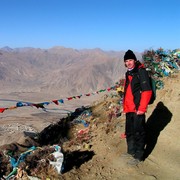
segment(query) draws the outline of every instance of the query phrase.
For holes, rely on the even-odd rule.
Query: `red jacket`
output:
[[[147,111],[147,107],[151,97],[152,93],[152,91],[148,75],[145,69],[140,67],[136,68],[135,67],[132,71],[128,71],[126,74],[126,78],[124,94],[124,98],[123,109],[125,113],[141,111],[145,113]],[[144,70],[139,70],[142,69]]]

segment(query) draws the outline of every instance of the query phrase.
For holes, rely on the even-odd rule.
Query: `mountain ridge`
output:
[[[123,59],[124,51],[104,51],[98,48],[92,49],[85,49],[79,50],[70,48],[66,48],[62,46],[56,46],[49,49],[44,49],[27,47],[23,48],[15,48],[5,47],[0,49],[0,82],[4,85],[0,89],[1,93],[5,91],[9,92],[13,92],[15,89],[17,92],[28,91],[31,89],[36,92],[43,91],[41,92],[53,93],[58,92],[64,95],[71,95],[79,93],[85,93],[90,91],[94,91],[111,86],[121,78],[123,77],[125,71]],[[136,53],[137,57],[140,58],[142,54]]]

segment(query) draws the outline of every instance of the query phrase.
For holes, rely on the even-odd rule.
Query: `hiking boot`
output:
[[[136,166],[140,163],[140,160],[138,159],[132,159],[126,163],[129,165]]]

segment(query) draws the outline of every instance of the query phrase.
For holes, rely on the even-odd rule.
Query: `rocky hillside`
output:
[[[67,118],[63,118],[56,123],[51,124],[38,133],[25,132],[19,141],[1,146],[0,160],[0,169],[1,176],[8,176],[13,170],[12,165],[9,161],[9,157],[13,157],[17,160],[25,152],[22,161],[18,163],[18,169],[14,170],[11,177],[15,176],[20,179],[31,179],[36,177],[38,179],[85,179],[89,180],[100,179],[120,179],[124,180],[128,179],[132,180],[136,179],[153,180],[159,179],[160,180],[179,179],[180,157],[179,131],[180,125],[179,117],[180,97],[180,75],[177,73],[172,76],[163,78],[165,88],[157,91],[157,98],[154,104],[150,105],[147,114],[147,142],[146,157],[145,161],[136,166],[131,166],[127,165],[128,159],[121,157],[121,154],[126,151],[126,141],[124,134],[125,117],[121,112],[122,108],[119,102],[119,98],[116,92],[111,92],[92,104],[91,106],[79,108]],[[49,162],[58,160],[51,154],[57,150],[54,145],[60,146],[64,157],[63,165],[61,169],[61,175]],[[31,152],[27,155],[28,150]],[[35,149],[30,150],[32,147]]]

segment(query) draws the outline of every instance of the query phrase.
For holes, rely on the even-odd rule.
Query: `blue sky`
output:
[[[0,47],[8,46],[12,48],[25,47],[30,47],[47,49],[56,46],[63,46],[69,48],[81,49],[88,48],[86,49],[100,48],[103,50],[112,50],[117,51],[131,49],[135,51],[143,51],[146,49],[156,49],[160,47],[167,49],[173,49],[180,48],[180,0],[109,0],[0,0],[0,15],[1,19],[0,24]]]

